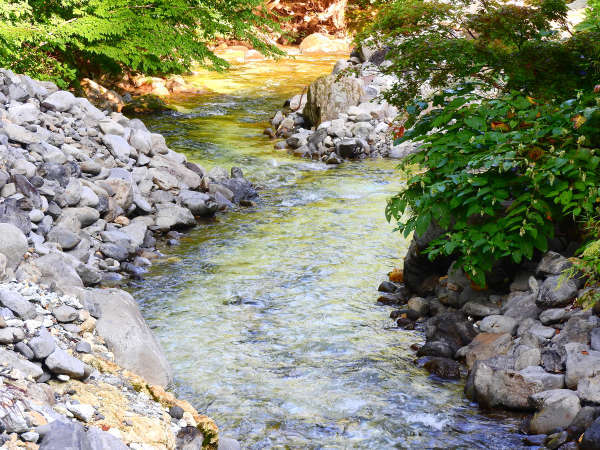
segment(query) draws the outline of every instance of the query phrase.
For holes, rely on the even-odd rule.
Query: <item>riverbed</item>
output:
[[[412,344],[423,342],[420,332],[399,330],[388,317],[391,309],[375,304],[377,286],[388,271],[400,266],[408,244],[383,215],[386,199],[403,185],[393,160],[372,160],[329,167],[321,163],[297,159],[273,148],[273,142],[262,134],[271,115],[289,98],[321,74],[330,72],[336,58],[299,57],[294,60],[249,63],[224,73],[199,72],[187,80],[209,88],[212,93],[174,100],[175,111],[144,119],[152,130],[166,135],[170,146],[203,166],[238,166],[260,189],[260,200],[255,206],[223,214],[187,233],[179,246],[162,249],[166,259],[155,265],[144,281],[134,284],[130,290],[140,302],[145,317],[160,340],[173,367],[178,394],[192,402],[200,411],[216,419],[222,434],[239,440],[244,448],[516,448],[522,445],[518,417],[495,417],[483,414],[462,396],[463,383],[437,380],[415,366]]]

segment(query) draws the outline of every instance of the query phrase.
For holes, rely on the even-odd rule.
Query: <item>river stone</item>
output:
[[[179,193],[179,200],[181,204],[191,211],[194,216],[205,216],[214,214],[219,206],[209,198],[211,197],[205,193],[194,191],[184,190]]]
[[[158,204],[156,207],[157,211],[155,224],[158,230],[163,231],[167,231],[173,228],[178,228],[194,226],[196,221],[190,210],[176,205],[168,204]]]
[[[577,393],[579,397],[582,401],[588,402],[596,404],[600,404],[600,372],[590,377],[584,377],[579,380],[577,387]]]
[[[500,312],[500,308],[496,305],[490,302],[486,301],[468,301],[463,305],[462,310],[468,315],[476,318],[480,318],[492,315],[498,315]]]
[[[493,333],[502,334],[507,333],[513,335],[515,334],[518,325],[517,321],[513,318],[508,316],[502,315],[490,315],[481,320],[479,327],[482,332],[487,333]]]
[[[333,120],[338,118],[340,113],[346,112],[350,106],[358,105],[361,97],[364,93],[363,82],[355,77],[347,76],[338,78],[338,75],[332,74],[328,74],[320,77],[309,85],[307,96],[307,102],[304,108],[303,114],[308,121],[313,125],[318,126],[321,122]]]
[[[541,286],[535,303],[542,308],[554,308],[567,305],[569,303],[576,297],[578,290],[575,281],[571,279],[565,279],[559,275],[548,277]]]
[[[600,372],[600,352],[590,350],[586,345],[579,343],[567,343],[564,347],[566,354],[566,374],[565,381],[568,388],[573,389],[577,389],[579,380],[586,377],[591,377]]]
[[[79,379],[83,378],[85,373],[85,367],[83,363],[60,348],[55,348],[54,352],[49,355],[45,360],[45,364],[52,373],[57,374],[62,374],[67,375],[72,378]]]
[[[39,271],[41,277],[38,283],[50,285],[53,282],[59,290],[63,292],[69,292],[71,287],[83,287],[83,284],[75,268],[82,263],[72,256],[61,252],[47,254],[28,262],[30,264]]]
[[[9,309],[18,316],[25,320],[35,318],[37,314],[34,306],[20,294],[17,292],[4,289],[0,291],[0,304]]]
[[[568,427],[577,415],[581,408],[579,399],[574,391],[567,389],[556,389],[533,394],[529,400],[538,411],[533,416],[530,423],[530,431],[535,434],[546,434],[558,429],[563,429]]]
[[[512,336],[508,333],[503,334],[489,333],[479,333],[467,346],[462,348],[457,352],[457,356],[464,357],[468,369],[471,369],[477,360],[485,360],[496,356],[505,354],[511,349],[512,343]]]
[[[58,91],[52,94],[51,94],[42,101],[42,106],[54,111],[63,112],[68,111],[76,103],[76,99],[74,95],[67,91]]]
[[[501,309],[501,313],[506,316],[511,317],[520,322],[528,318],[537,319],[541,310],[536,304],[536,297],[532,294],[521,292],[512,292],[508,297]]]
[[[513,355],[515,359],[514,369],[518,371],[526,368],[532,366],[537,366],[541,364],[541,352],[539,348],[526,345],[519,345],[513,350]]]
[[[0,223],[0,252],[6,256],[7,263],[7,267],[14,269],[17,267],[28,248],[27,239],[21,230],[14,225],[9,223]]]
[[[597,418],[585,432],[579,444],[579,450],[600,450],[600,417]]]
[[[0,359],[7,367],[16,369],[20,371],[25,377],[31,376],[32,378],[37,379],[44,374],[42,369],[37,365],[18,356],[16,353],[1,347],[0,348]]]
[[[135,152],[134,148],[121,136],[116,135],[112,134],[106,134],[102,136],[102,140],[109,150],[114,157],[123,162],[127,163],[129,159]]]
[[[78,419],[84,422],[90,422],[93,418],[95,411],[94,407],[88,404],[84,404],[80,403],[81,404],[67,404],[66,408],[70,412]]]
[[[559,275],[572,266],[572,263],[568,259],[557,253],[552,251],[549,251],[543,256],[538,265],[536,269],[536,275],[539,277],[546,277],[552,275]]]
[[[28,344],[33,352],[35,359],[42,360],[49,356],[55,350],[56,344],[53,336],[44,328],[41,328],[39,334],[39,335],[31,339]]]
[[[542,311],[539,317],[541,323],[545,325],[549,325],[563,322],[567,320],[571,316],[572,312],[567,310],[564,308],[553,308]]]
[[[61,305],[56,308],[52,309],[52,314],[54,315],[58,322],[63,323],[69,323],[74,321],[78,319],[80,313],[76,309],[70,306],[66,305]]]
[[[16,142],[18,143],[27,145],[40,143],[42,140],[40,135],[32,132],[21,126],[8,122],[2,121],[0,123],[2,128],[8,137],[10,141]]]
[[[142,376],[150,383],[165,386],[172,382],[172,373],[166,358],[158,342],[142,317],[136,302],[129,293],[116,289],[88,289],[82,293],[86,307],[91,304],[100,312],[100,317],[96,323],[96,330],[105,340],[108,346],[113,353],[118,364]]]
[[[51,242],[55,242],[59,244],[64,251],[70,250],[77,246],[81,240],[79,236],[71,231],[63,227],[57,226],[50,230],[46,237],[47,241]]]

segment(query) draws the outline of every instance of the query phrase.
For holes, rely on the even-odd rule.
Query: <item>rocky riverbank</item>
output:
[[[155,248],[158,238],[177,245],[180,230],[194,226],[198,217],[208,217],[239,204],[249,205],[258,197],[255,189],[238,168],[205,170],[167,147],[163,136],[149,132],[142,121],[95,108],[91,103],[53,85],[0,69],[0,274],[6,289],[0,297],[0,344],[4,353],[3,394],[8,396],[0,413],[2,430],[34,441],[35,434],[23,435],[44,422],[33,422],[24,416],[39,395],[57,392],[48,396],[49,406],[64,405],[59,414],[78,416],[68,406],[88,401],[86,418],[108,416],[103,408],[115,408],[128,417],[128,401],[136,402],[140,417],[152,417],[164,439],[148,444],[158,435],[144,435],[144,426],[138,427],[140,436],[120,435],[133,448],[175,448],[177,430],[158,404],[149,404],[151,397],[187,410],[186,427],[198,425],[203,437],[189,430],[184,438],[215,445],[216,427],[209,433],[198,423],[212,423],[161,389],[172,383],[171,371],[160,346],[145,323],[132,296],[118,289],[96,289],[117,284],[129,277],[141,277],[153,260],[161,255]],[[69,435],[83,447],[104,448],[102,444],[82,442],[97,439],[96,432],[69,425]],[[86,393],[76,394],[81,380],[90,381]],[[99,383],[116,396],[106,401]],[[44,418],[46,422],[64,418],[49,412]],[[148,400],[128,389],[137,384],[136,392],[146,393]],[[101,428],[122,428],[100,422]],[[41,448],[66,448],[61,444],[47,446]],[[136,421],[123,417],[126,426]],[[67,428],[59,428],[58,435],[64,435]],[[40,436],[52,429],[35,431]],[[184,425],[178,411],[177,424]],[[123,374],[123,368],[137,375]],[[94,390],[98,399],[87,395]],[[38,344],[45,350],[36,354]]]
[[[424,330],[425,344],[416,348],[417,363],[440,378],[457,379],[467,374],[465,394],[484,408],[508,409],[529,413],[523,423],[523,431],[530,434],[523,444],[565,449],[600,449],[600,319],[596,311],[581,309],[576,299],[585,293],[584,280],[571,269],[572,264],[568,257],[573,247],[557,241],[554,250],[543,255],[535,262],[518,266],[498,267],[489,281],[490,287],[481,289],[471,283],[461,269],[447,261],[431,262],[420,252],[434,236],[431,231],[413,240],[405,260],[404,271],[395,271],[379,287],[379,303],[396,306],[390,317],[396,320],[399,328]]]
[[[286,150],[294,155],[322,161],[328,164],[339,164],[345,159],[357,159],[387,157],[399,158],[415,150],[413,143],[406,143],[399,146],[393,146],[393,124],[399,111],[380,97],[397,81],[394,76],[382,74],[382,70],[389,62],[385,61],[386,51],[365,47],[354,51],[348,60],[338,60],[331,74],[318,78],[302,93],[295,96],[287,102],[284,109],[277,112],[271,121],[271,127],[266,129],[264,133],[275,139],[279,138],[283,139],[275,144],[275,149]]]

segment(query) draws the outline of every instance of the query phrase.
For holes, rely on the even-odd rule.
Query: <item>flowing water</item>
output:
[[[148,126],[167,136],[170,146],[205,166],[239,166],[261,189],[261,201],[254,207],[223,214],[188,233],[179,246],[163,250],[167,258],[153,267],[146,280],[131,287],[146,317],[161,342],[174,369],[178,393],[217,421],[223,434],[240,440],[244,448],[477,448],[517,448],[520,444],[516,418],[485,416],[463,398],[462,384],[438,381],[414,366],[411,345],[423,339],[417,332],[398,330],[388,317],[390,308],[375,305],[376,287],[388,271],[400,265],[407,244],[382,215],[386,199],[402,185],[392,160],[367,161],[330,168],[320,163],[296,159],[273,149],[273,143],[261,134],[271,114],[318,75],[330,71],[335,59],[302,58],[274,62],[255,62],[222,74],[200,72],[190,79],[211,88],[213,93],[177,101],[177,112],[151,117]]]

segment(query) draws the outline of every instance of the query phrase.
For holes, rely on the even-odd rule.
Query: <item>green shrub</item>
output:
[[[493,99],[484,98],[475,93],[475,85],[467,84],[459,89],[446,91],[434,98],[434,108],[421,114],[427,103],[418,103],[408,108],[409,118],[405,126],[413,128],[399,140],[411,139],[422,142],[422,151],[403,160],[400,167],[409,174],[406,189],[388,201],[386,212],[388,219],[396,218],[399,229],[406,235],[414,231],[421,235],[433,220],[449,232],[432,242],[426,251],[432,259],[439,255],[454,256],[474,281],[481,285],[485,284],[485,275],[499,259],[510,258],[517,263],[533,257],[535,249],[545,252],[557,226],[566,218],[575,223],[600,213],[600,95],[592,93],[562,102],[539,102],[518,92],[512,92]]]
[[[74,81],[78,77],[124,70],[155,74],[179,73],[188,69],[193,61],[222,68],[226,63],[216,57],[208,48],[208,44],[217,37],[223,36],[251,42],[258,49],[269,52],[275,50],[258,37],[261,32],[275,25],[270,14],[264,10],[262,0],[232,0],[225,2],[209,2],[202,0],[4,0],[0,2],[0,65],[34,77],[56,81],[63,86]]]

